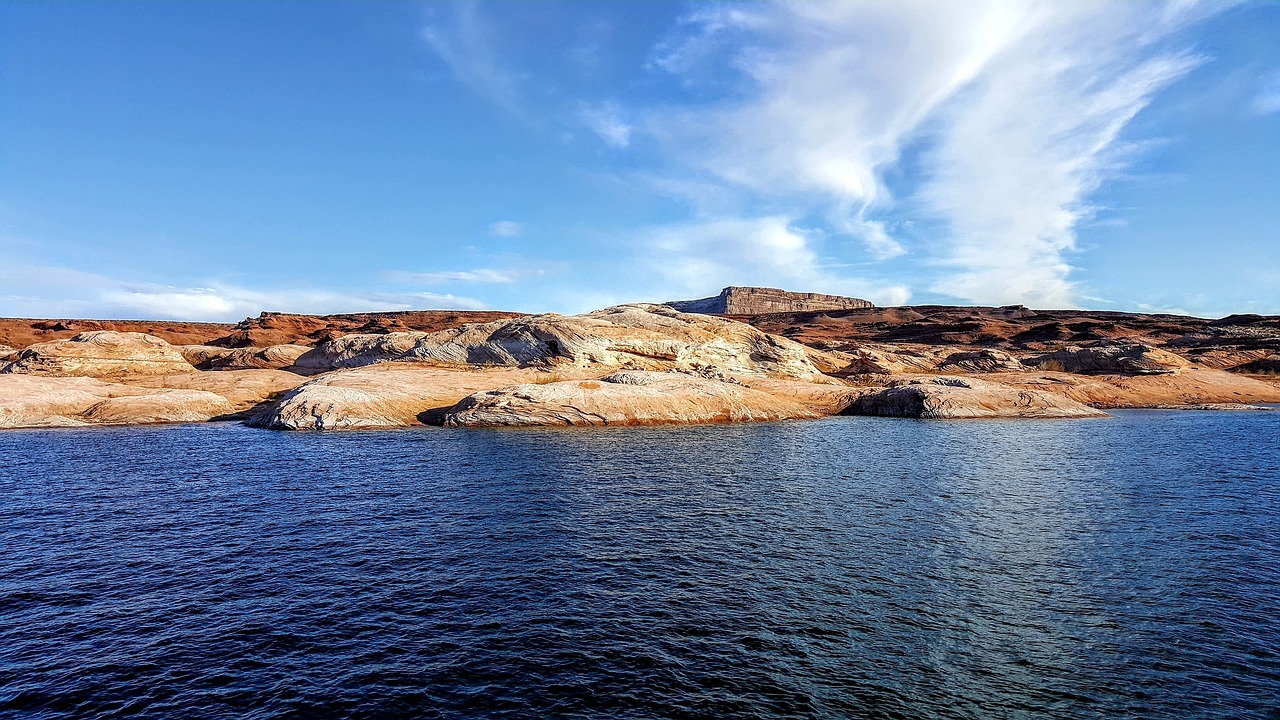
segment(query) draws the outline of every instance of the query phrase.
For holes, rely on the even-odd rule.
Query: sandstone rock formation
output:
[[[441,413],[468,395],[477,391],[531,382],[542,376],[548,380],[562,376],[530,369],[507,368],[491,370],[445,369],[423,365],[402,363],[384,363],[358,368],[330,372],[306,382],[270,405],[248,422],[251,426],[282,430],[325,430],[396,427],[422,424],[431,412]]]
[[[228,347],[263,347],[286,344],[315,345],[329,339],[351,333],[382,334],[393,332],[432,332],[459,327],[465,324],[493,322],[523,315],[509,312],[424,310],[412,311],[343,314],[318,316],[287,313],[265,312],[254,318],[248,318],[206,344]]]
[[[1161,374],[1174,372],[1189,365],[1187,361],[1172,353],[1141,343],[1119,341],[1103,343],[1089,347],[1070,347],[1024,360],[1025,364],[1051,370],[1075,373]]]
[[[248,369],[213,372],[196,371],[172,375],[128,378],[127,382],[134,387],[207,391],[223,397],[231,404],[231,413],[242,414],[252,410],[270,400],[274,400],[305,382],[307,378],[289,372],[267,369]]]
[[[988,373],[1001,372],[1014,372],[1026,370],[1026,366],[1008,353],[999,350],[981,349],[982,350],[956,352],[949,355],[939,364],[937,369],[946,372]]]
[[[77,426],[93,424],[132,424],[166,422],[201,422],[233,412],[233,408],[227,398],[206,391],[143,388],[84,377],[54,377],[16,374],[0,375],[0,428]]]
[[[818,417],[817,413],[796,402],[736,384],[679,373],[629,371],[609,375],[598,380],[566,381],[540,385],[529,384],[477,393],[466,397],[445,414],[443,423],[450,427],[514,427],[580,425],[632,425],[679,424],[754,421]]]
[[[202,343],[215,339],[231,331],[234,326],[230,324],[169,321],[140,321],[106,320],[0,318],[0,344],[22,349],[38,343],[68,339],[80,333],[105,330],[109,331],[142,333],[154,336],[175,345]]]
[[[0,348],[0,427],[179,422],[250,416],[260,426],[287,429],[390,427],[445,422],[454,425],[492,425],[702,422],[824,416],[843,412],[920,417],[1075,417],[1098,414],[1093,408],[1140,407],[1242,408],[1254,403],[1280,403],[1280,317],[1245,315],[1212,320],[1163,315],[930,306],[844,309],[745,316],[754,326],[728,318],[680,312],[665,305],[626,305],[577,316],[432,311],[335,316],[298,316],[267,313],[236,326],[172,322],[0,320],[0,342],[23,349]],[[151,328],[162,337],[132,331]]]
[[[1237,365],[1230,368],[1232,372],[1263,375],[1280,375],[1280,355],[1272,355],[1261,358]]]
[[[1002,374],[999,381],[1009,386],[1058,394],[1098,408],[1116,408],[1191,407],[1208,404],[1251,403],[1280,403],[1280,385],[1272,384],[1250,376],[1210,369],[1190,368],[1173,373],[1138,375],[1111,374],[1101,375],[1088,375],[1052,372]]]
[[[437,364],[523,367],[543,365],[659,370],[713,367],[730,374],[779,376],[807,380],[821,375],[809,358],[811,350],[784,338],[768,335],[745,323],[704,315],[682,313],[663,305],[625,305],[576,316],[538,315],[432,333],[393,333],[385,335],[349,335],[329,341],[298,359],[294,366],[302,371],[321,372],[331,369],[357,367],[385,361],[418,362]]]
[[[228,348],[213,346],[195,345],[181,346],[177,348],[192,365],[201,370],[280,369],[291,367],[298,358],[313,348],[301,345],[284,344],[262,348],[256,347]]]
[[[1063,396],[1031,389],[1009,387],[1005,385],[967,377],[938,376],[927,378],[915,378],[893,381],[889,387],[863,395],[855,399],[846,414],[935,419],[1099,417],[1107,414]]]
[[[843,366],[826,371],[830,374],[842,376],[872,374],[897,374],[926,372],[935,369],[939,361],[935,353],[918,349],[894,349],[884,346],[851,347],[844,351],[827,351],[827,356],[838,359],[843,362]]]
[[[724,288],[718,296],[696,300],[672,301],[665,304],[683,312],[696,313],[747,315],[775,313],[854,309],[874,307],[872,303],[862,299],[825,294],[792,292],[771,288],[731,286]]]
[[[141,333],[106,331],[92,331],[79,334],[67,340],[59,340],[36,344],[24,349],[0,372],[54,376],[117,377],[127,375],[151,375],[170,374],[194,369],[177,349],[159,338]]]

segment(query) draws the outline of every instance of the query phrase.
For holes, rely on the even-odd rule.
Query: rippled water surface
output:
[[[0,716],[21,718],[624,717],[1276,718],[1280,701],[1280,413],[1127,412],[1103,421],[927,422],[862,418],[720,427],[530,431],[420,430],[315,435],[272,433],[231,424],[0,433]]]

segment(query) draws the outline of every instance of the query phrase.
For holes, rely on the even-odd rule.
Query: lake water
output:
[[[718,718],[1277,718],[1280,712],[1280,413],[1131,411],[1103,420],[931,422],[862,418],[719,427],[510,431],[425,429],[319,435],[274,433],[228,424],[0,433],[0,716],[7,718],[188,718],[461,717]]]

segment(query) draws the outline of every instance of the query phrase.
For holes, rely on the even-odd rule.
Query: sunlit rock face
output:
[[[430,333],[393,333],[382,335],[349,335],[332,340],[297,359],[296,367],[304,371],[319,371],[391,361],[488,366],[571,365],[646,370],[717,368],[725,373],[811,379],[821,374],[809,358],[810,351],[805,346],[761,331],[744,323],[700,314],[682,313],[665,305],[623,305],[576,316],[538,315]]]
[[[670,372],[627,371],[603,377],[598,380],[566,381],[538,385],[530,384],[472,394],[456,405],[444,416],[444,425],[454,427],[684,424],[773,420],[818,417],[817,413],[795,401],[729,382]]]

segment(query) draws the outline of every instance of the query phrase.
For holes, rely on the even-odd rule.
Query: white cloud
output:
[[[789,290],[824,292],[861,297],[883,305],[901,305],[909,299],[909,291],[901,286],[847,279],[834,273],[825,265],[815,249],[815,233],[798,228],[782,215],[753,218],[713,218],[647,229],[636,242],[645,251],[641,261],[662,284],[650,293],[664,300],[698,297],[717,292],[727,285],[757,285],[780,286]]]
[[[488,305],[474,298],[425,292],[346,292],[308,288],[284,288],[254,289],[218,282],[182,287],[136,282],[64,268],[13,263],[0,270],[0,284],[6,291],[0,298],[0,316],[118,319],[168,319],[194,321],[235,321],[267,311],[293,312],[313,314],[424,309],[485,309]]]
[[[1075,225],[1090,214],[1089,197],[1121,164],[1127,149],[1120,132],[1153,96],[1192,67],[1197,60],[1167,46],[1179,30],[1226,5],[1193,2],[1141,3],[978,0],[974,2],[874,0],[808,0],[700,9],[686,19],[685,31],[659,44],[650,66],[696,78],[700,64],[725,64],[740,71],[742,83],[722,101],[650,109],[642,128],[657,138],[678,173],[692,186],[710,181],[745,194],[742,206],[785,208],[788,216],[824,215],[830,228],[861,240],[871,258],[890,259],[907,251],[885,222],[890,210],[941,223],[944,232],[925,248],[943,274],[933,289],[972,301],[1064,305],[1075,300],[1068,255],[1075,247]],[[905,198],[894,198],[885,177],[891,172],[907,187]],[[912,147],[912,167],[904,168],[903,153]]]
[[[489,228],[489,235],[502,238],[511,238],[521,236],[525,229],[522,223],[507,220],[492,223]]]
[[[934,286],[939,291],[975,302],[1020,302],[1041,307],[1074,306],[1077,294],[1066,255],[1076,248],[1076,226],[1094,213],[1088,199],[1121,166],[1128,146],[1119,139],[1124,128],[1157,92],[1188,71],[1198,60],[1178,52],[1156,50],[1147,44],[1176,28],[1177,16],[1159,16],[1154,5],[1117,3],[1083,12],[1074,5],[1056,5],[1040,14],[1032,25],[966,89],[959,93],[940,118],[938,136],[926,162],[928,178],[919,196],[927,208],[947,223],[948,239],[940,254],[945,265],[955,271]]]
[[[647,128],[661,140],[671,156],[687,160],[696,169],[759,195],[826,207],[833,225],[863,241],[874,256],[885,260],[905,252],[866,211],[892,202],[880,174],[898,160],[903,145],[932,111],[977,74],[990,57],[1002,49],[1026,12],[1006,3],[899,2],[886,0],[854,3],[812,2],[756,6],[695,14],[691,23],[697,26],[686,43],[677,44],[656,63],[664,68],[688,71],[696,57],[715,54],[707,48],[718,34],[732,39],[733,65],[743,72],[749,90],[744,99],[690,110],[663,108],[653,114]]]
[[[585,105],[580,108],[579,117],[582,123],[608,145],[617,148],[624,148],[628,146],[631,140],[632,126],[623,120],[621,115],[622,111],[618,104],[613,102],[607,102],[597,105]]]

